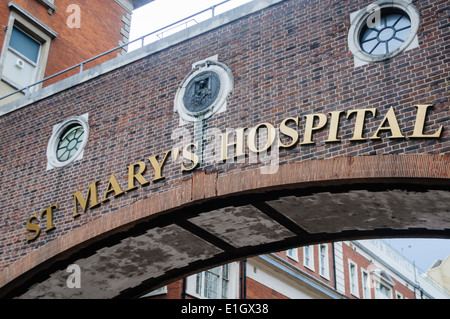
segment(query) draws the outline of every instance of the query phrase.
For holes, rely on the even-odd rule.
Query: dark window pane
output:
[[[36,41],[20,30],[14,27],[12,31],[10,42],[10,47],[11,47],[32,61],[37,63],[40,48],[40,44]]]

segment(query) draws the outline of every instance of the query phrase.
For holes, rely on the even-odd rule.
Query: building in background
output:
[[[0,88],[0,96],[15,92],[35,83],[128,42],[130,29],[132,11],[137,8],[152,1],[119,0],[109,1],[106,7],[102,1],[37,0],[16,0],[7,2],[3,0],[0,6],[0,23],[2,27],[0,31],[0,73],[1,77]],[[1,101],[1,105],[45,86],[68,77],[80,71],[79,68],[41,83]],[[102,63],[117,56],[121,51],[117,50],[84,66],[86,68]]]
[[[441,278],[448,278],[448,259],[428,271],[428,276],[383,240],[360,240],[311,245],[255,257],[213,268],[191,276],[163,287],[144,296],[144,298],[159,299],[321,299],[446,299],[450,298],[448,286],[441,285]],[[437,269],[446,267],[447,271],[446,276]]]
[[[442,286],[443,286],[446,291],[450,291],[450,256],[447,256],[445,259],[441,260],[436,260],[427,272],[428,277],[437,282]]]

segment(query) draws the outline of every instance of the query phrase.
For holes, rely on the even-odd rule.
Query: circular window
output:
[[[78,159],[82,158],[84,147],[87,141],[89,130],[87,122],[87,115],[71,117],[61,123],[54,126],[52,135],[47,148],[47,158],[48,162],[47,169],[58,167],[62,167]]]
[[[81,124],[73,124],[68,127],[63,133],[58,144],[56,152],[57,161],[64,162],[68,160],[73,157],[81,146],[83,141],[84,134],[84,130]]]
[[[418,11],[410,0],[380,0],[357,12],[351,14],[351,25],[349,30],[348,39],[349,49],[353,53],[356,65],[362,65],[371,62],[377,62],[392,58],[405,50],[409,50],[418,46],[417,33],[420,19]]]
[[[411,31],[411,22],[408,16],[402,13],[390,13],[381,16],[379,24],[369,28],[367,25],[362,29],[360,41],[362,50],[367,53],[373,55],[384,55],[398,49],[406,40],[408,38]]]

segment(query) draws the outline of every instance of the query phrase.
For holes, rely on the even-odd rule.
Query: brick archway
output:
[[[448,155],[379,155],[375,156],[346,157],[311,161],[281,165],[276,175],[261,175],[257,169],[223,174],[199,172],[170,191],[157,194],[94,220],[63,235],[25,256],[2,271],[0,279],[1,295],[7,296],[11,292],[33,296],[43,287],[53,296],[67,298],[63,288],[51,286],[50,281],[38,275],[67,276],[65,269],[70,262],[102,260],[119,272],[117,260],[123,260],[123,273],[115,278],[104,268],[91,269],[91,277],[121,281],[127,274],[134,279],[122,285],[113,285],[104,291],[100,286],[82,293],[78,297],[113,297],[137,295],[143,286],[147,290],[216,264],[270,251],[285,249],[291,246],[323,241],[390,236],[410,237],[415,236],[449,238],[450,218],[444,215],[450,205],[450,163]],[[138,268],[137,255],[129,257],[128,252],[141,253],[142,268]],[[27,293],[22,284],[39,283]],[[313,201],[328,202],[332,209],[322,203],[319,210]],[[143,247],[152,247],[151,252],[145,252]],[[309,206],[301,213],[298,208]]]

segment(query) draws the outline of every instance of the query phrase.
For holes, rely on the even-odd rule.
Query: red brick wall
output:
[[[168,293],[155,296],[148,297],[148,299],[180,299],[182,298],[183,288],[183,280],[179,280],[167,285],[167,292]],[[185,297],[189,298],[191,297],[187,296]]]
[[[286,296],[246,276],[246,299],[288,299]],[[152,297],[149,297],[149,299],[181,299],[183,291],[183,280],[179,280],[167,285],[167,294],[164,294]],[[185,298],[188,299],[196,299],[186,293]]]
[[[321,281],[325,284],[331,287],[335,286],[333,263],[334,265],[333,256],[333,251],[332,244],[328,242],[328,257],[329,275],[328,279],[320,275],[319,262],[319,245],[313,245],[314,269],[309,268],[304,266],[304,252],[303,247],[298,247],[298,262],[291,258],[287,257],[285,250],[276,254],[281,257],[287,261],[291,264],[300,269],[311,276]]]
[[[104,0],[98,1],[80,0],[75,2],[67,0],[59,0],[55,2],[56,9],[51,15],[47,13],[47,8],[37,1],[33,0],[15,0],[14,2],[54,31],[58,33],[58,36],[52,40],[49,53],[45,77],[52,75],[118,46],[123,37],[120,33],[120,30],[124,25],[122,17],[125,13],[124,9],[114,1],[108,1]],[[67,9],[70,4],[76,4],[80,7],[81,17],[81,28],[69,28],[66,22],[72,12],[67,12]],[[0,46],[3,46],[4,39],[6,31],[4,29],[8,24],[10,12],[7,5],[8,1],[3,1],[0,7],[0,24],[2,28],[0,31]],[[96,65],[117,56],[117,51],[87,65],[86,68]],[[70,71],[67,75],[73,75],[78,71]],[[60,80],[68,76],[59,76],[56,80]],[[55,80],[50,80],[45,85],[55,82]]]
[[[342,142],[326,143],[327,130],[314,134],[315,145],[299,146],[280,152],[281,164],[308,163],[312,160],[342,159],[342,163],[362,162],[374,154],[377,164],[382,156],[387,160],[396,155],[449,154],[448,48],[449,30],[447,25],[448,1],[414,1],[421,14],[422,21],[418,34],[420,48],[405,52],[391,60],[356,68],[347,47],[347,36],[350,13],[367,5],[370,1],[337,2],[333,1],[291,1],[284,2],[201,35],[19,110],[0,117],[0,139],[2,200],[1,205],[0,267],[4,267],[74,229],[92,221],[102,230],[112,226],[98,219],[122,208],[121,218],[136,218],[125,213],[130,204],[143,202],[147,199],[165,198],[147,209],[157,211],[185,200],[179,185],[192,177],[192,173],[180,173],[180,164],[169,160],[164,169],[165,179],[123,195],[73,218],[73,193],[80,190],[84,195],[92,181],[99,181],[99,195],[101,199],[112,172],[125,190],[127,181],[127,166],[153,155],[162,155],[174,145],[170,133],[179,126],[179,118],[173,111],[174,96],[179,84],[190,70],[192,63],[215,54],[232,69],[235,79],[234,94],[229,98],[227,111],[208,120],[207,127],[220,129],[223,133],[228,128],[251,127],[265,121],[278,125],[287,116],[300,116],[299,133],[304,129],[304,114],[376,107],[379,113],[375,119],[368,118],[364,138],[373,133],[390,106],[394,106],[400,126],[405,135],[412,134],[414,104],[435,104],[427,121],[427,131],[435,132],[441,124],[445,126],[441,139],[390,139],[382,132],[381,139],[362,142],[348,141],[353,131],[354,118],[342,118],[339,132]],[[46,150],[53,126],[70,116],[89,113],[90,134],[83,159],[61,169],[46,170]],[[27,245],[26,219],[56,202],[61,206],[54,216],[55,229]],[[233,168],[219,164],[205,168],[206,173],[217,173],[217,179],[232,179]],[[258,165],[244,163],[237,166],[238,171],[250,170]],[[95,232],[94,228],[88,228],[80,240]],[[55,241],[55,250],[62,249],[62,243]],[[137,210],[133,213],[146,215],[146,211]],[[429,165],[414,160],[413,165]],[[341,172],[330,172],[329,179]],[[235,187],[247,187],[243,181]],[[294,173],[283,175],[287,180]],[[268,176],[264,180],[280,178]],[[345,158],[359,155],[354,160]],[[408,161],[413,157],[400,157]],[[187,127],[193,133],[192,124]]]
[[[280,293],[252,279],[247,277],[246,280],[248,281],[246,282],[247,288],[246,295],[247,299],[288,299],[287,297]]]
[[[381,269],[365,257],[361,255],[358,248],[352,249],[355,248],[346,244],[343,244],[344,266],[345,288],[345,295],[352,299],[363,299],[362,291],[361,268],[369,272],[374,269]],[[359,296],[355,296],[351,294],[350,290],[349,267],[349,259],[357,265],[358,286]],[[395,283],[392,293],[393,293],[392,298],[394,299],[396,298],[395,291],[400,292],[403,296],[403,298],[412,299],[416,298],[413,291],[398,281],[394,276],[390,276]],[[374,299],[375,295],[374,285],[371,283],[371,298]],[[372,275],[369,274],[372,282]]]

